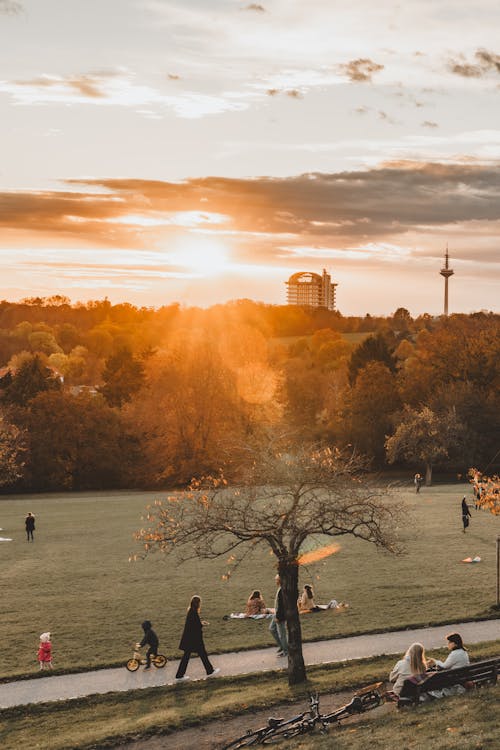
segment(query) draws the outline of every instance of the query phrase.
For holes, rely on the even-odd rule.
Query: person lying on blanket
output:
[[[297,603],[298,605],[299,613],[303,613],[323,611],[329,609],[336,609],[347,608],[349,605],[343,602],[339,602],[335,599],[330,600],[329,604],[321,605],[314,603],[314,594],[312,586],[308,584],[306,584],[301,595],[300,596]]]

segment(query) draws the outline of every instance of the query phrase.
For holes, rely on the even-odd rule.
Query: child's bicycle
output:
[[[141,665],[146,665],[146,660],[140,652],[141,644],[135,644],[133,657],[126,662],[126,669],[131,672],[137,671]],[[151,655],[151,663],[157,668],[164,668],[167,663],[167,658],[163,654]]]

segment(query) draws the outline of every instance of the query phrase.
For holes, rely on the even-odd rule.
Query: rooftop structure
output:
[[[331,277],[324,268],[322,275],[312,272],[299,272],[292,275],[286,283],[287,289],[287,304],[314,307],[321,307],[331,310],[336,310],[336,288],[337,284],[331,282]]]

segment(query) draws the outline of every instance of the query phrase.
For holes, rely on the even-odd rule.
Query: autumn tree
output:
[[[369,362],[376,361],[383,363],[390,371],[395,372],[395,361],[390,348],[387,342],[387,337],[380,333],[374,336],[370,336],[363,341],[353,352],[349,363],[349,381],[352,386],[355,382],[358,374]]]
[[[9,422],[5,416],[0,413],[0,486],[11,485],[22,477],[24,468],[24,458],[26,450],[26,436],[24,432],[15,425]]]
[[[26,358],[20,366],[18,371],[13,374],[8,372],[0,382],[0,386],[2,395],[2,399],[5,403],[20,406],[24,406],[38,394],[45,391],[61,389],[61,383],[53,371],[45,364],[43,358],[38,354]]]
[[[174,552],[182,561],[193,557],[226,559],[230,553],[237,564],[251,548],[260,545],[269,548],[276,558],[278,572],[281,579],[289,641],[288,664],[288,677],[290,685],[303,682],[306,678],[302,647],[301,626],[297,607],[298,591],[298,573],[301,554],[307,541],[312,539],[321,546],[329,539],[347,534],[392,552],[398,551],[393,530],[401,513],[397,503],[387,501],[386,494],[363,477],[364,463],[354,455],[344,455],[337,450],[308,448],[279,452],[271,445],[265,456],[261,454],[237,486],[229,487],[222,475],[193,482],[188,490],[170,497],[164,502],[158,501],[147,512],[147,527],[137,532],[136,537],[146,555],[156,550],[168,554]]]
[[[150,481],[161,485],[166,482],[186,484],[197,472],[215,472],[226,459],[230,460],[234,453],[236,438],[241,438],[241,420],[235,374],[224,363],[212,341],[187,337],[172,343],[168,350],[158,352],[147,361],[144,385],[123,411],[131,432],[135,433],[143,445],[146,461],[145,471]]]
[[[85,394],[74,396],[66,392],[44,392],[35,397],[22,415],[22,423],[29,437],[29,458],[27,462],[26,485],[35,490],[63,490],[100,489],[123,486],[131,480],[128,471],[132,472],[134,464],[134,442],[127,438],[118,413],[106,404],[102,397]]]
[[[131,399],[133,395],[139,391],[144,381],[144,365],[142,361],[134,356],[130,350],[126,349],[122,349],[116,353],[112,355],[106,360],[102,376],[104,383],[100,390],[109,405],[120,407]]]
[[[432,470],[435,463],[447,461],[460,448],[464,440],[464,428],[457,418],[453,410],[438,414],[426,406],[419,411],[406,406],[400,422],[394,434],[387,439],[385,444],[387,457],[390,464],[400,459],[416,464],[424,463],[425,468],[425,483],[428,487],[432,482]]]
[[[392,414],[402,408],[398,393],[394,374],[381,361],[370,361],[359,372],[353,387],[346,391],[337,434],[342,437],[344,443],[352,443],[359,452],[374,458],[377,463],[382,463],[385,456],[385,439],[392,427]]]

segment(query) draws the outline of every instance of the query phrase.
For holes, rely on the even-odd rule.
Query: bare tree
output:
[[[391,552],[398,551],[394,530],[401,512],[399,506],[382,491],[363,477],[364,461],[355,455],[347,456],[335,449],[318,449],[309,447],[287,452],[270,451],[255,462],[238,487],[229,488],[223,475],[193,481],[189,489],[154,504],[147,512],[148,527],[136,532],[136,538],[143,547],[145,554],[158,550],[165,553],[175,552],[184,560],[194,557],[217,558],[232,555],[236,563],[240,563],[248,551],[260,543],[268,546],[276,557],[282,587],[289,641],[288,660],[288,676],[290,685],[303,682],[306,678],[302,647],[301,627],[297,605],[299,562],[304,543],[313,536],[319,545],[324,545],[329,537],[348,535],[367,541]]]

